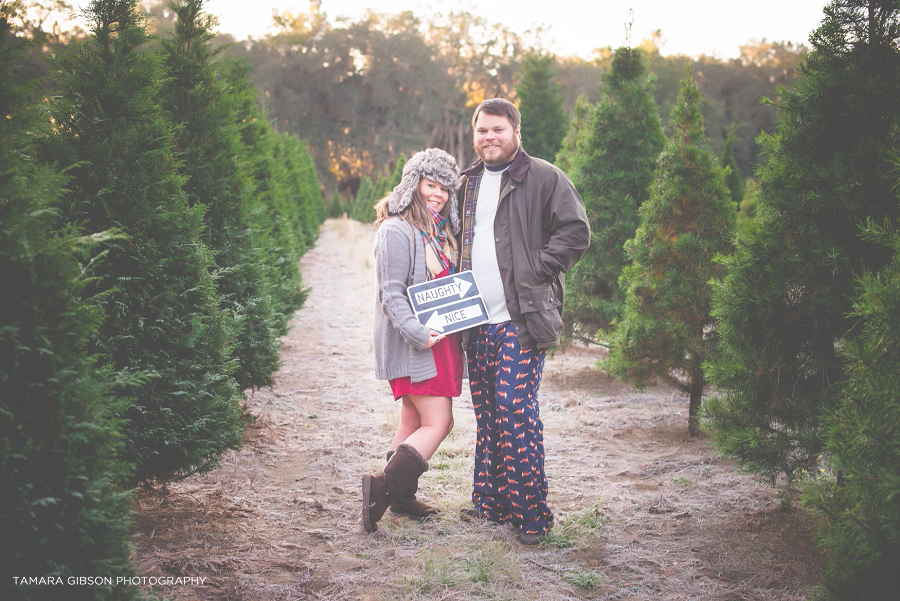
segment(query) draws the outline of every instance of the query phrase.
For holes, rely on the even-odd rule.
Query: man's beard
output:
[[[473,147],[478,157],[483,161],[485,165],[492,166],[502,165],[511,161],[515,156],[519,149],[518,141],[516,139],[515,143],[509,146],[500,146],[501,154],[496,158],[487,159],[485,155],[480,147],[474,145]]]

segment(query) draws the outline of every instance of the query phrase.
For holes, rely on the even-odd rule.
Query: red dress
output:
[[[461,396],[463,367],[459,333],[454,332],[448,335],[443,339],[431,347],[433,354],[438,375],[427,380],[412,383],[409,376],[392,379],[389,382],[396,401],[404,395],[438,396],[449,397],[456,397]],[[449,267],[435,277],[443,277],[450,274]]]

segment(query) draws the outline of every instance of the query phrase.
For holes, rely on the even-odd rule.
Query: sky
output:
[[[340,17],[355,19],[365,14],[367,8],[389,14],[411,9],[418,17],[458,7],[495,23],[500,23],[520,34],[540,23],[550,29],[542,39],[544,47],[558,55],[591,58],[592,49],[608,46],[617,47],[628,44],[625,23],[632,22],[630,41],[634,46],[657,30],[662,30],[662,54],[708,55],[724,59],[739,57],[739,47],[753,40],[784,41],[807,44],[810,32],[817,27],[823,16],[823,8],[830,0],[519,0],[515,2],[424,2],[417,0],[322,0],[322,10],[330,20]],[[271,24],[273,10],[296,13],[308,11],[308,0],[207,0],[206,10],[220,18],[220,32],[230,33],[240,40],[249,36],[262,37]],[[76,7],[87,5],[87,0],[72,1]]]

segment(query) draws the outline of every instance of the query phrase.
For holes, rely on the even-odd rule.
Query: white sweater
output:
[[[473,272],[490,318],[489,322],[494,324],[511,320],[507,305],[496,253],[494,229],[494,220],[498,206],[501,182],[504,171],[495,172],[485,169],[480,183],[476,207],[471,256]]]

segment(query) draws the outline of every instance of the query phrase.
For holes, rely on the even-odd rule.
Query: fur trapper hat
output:
[[[448,222],[452,233],[458,235],[460,228],[458,210],[457,191],[460,184],[460,173],[455,159],[449,153],[437,148],[429,148],[413,155],[403,168],[401,182],[392,190],[388,203],[388,214],[398,214],[408,207],[413,202],[419,183],[423,177],[445,186],[450,190]]]

